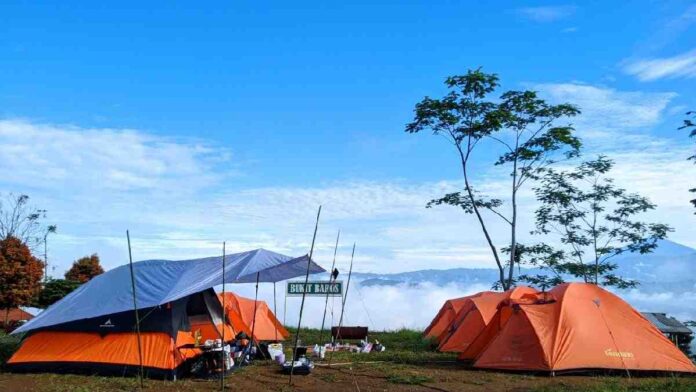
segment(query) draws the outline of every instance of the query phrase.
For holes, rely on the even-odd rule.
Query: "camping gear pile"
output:
[[[503,292],[482,292],[469,296],[448,300],[443,306],[424,333],[439,344],[439,350],[458,353],[458,360],[470,362],[475,368],[548,372],[552,374],[559,372],[593,370],[645,371],[695,373],[696,366],[646,318],[617,296],[593,284],[579,283],[564,283],[547,292],[540,292],[528,287],[519,287]]]
[[[57,372],[114,375],[136,375],[142,370],[149,377],[175,379],[188,372],[192,363],[202,356],[234,356],[234,362],[241,364],[253,356],[260,340],[283,340],[289,335],[265,304],[225,292],[225,310],[213,287],[224,282],[229,283],[275,282],[305,275],[309,265],[309,273],[325,272],[306,256],[295,258],[260,249],[225,256],[224,276],[222,257],[179,261],[151,260],[132,263],[133,274],[127,265],[115,268],[92,279],[13,332],[26,334],[20,347],[7,363],[8,370],[19,372]],[[210,361],[208,368],[227,369],[233,363],[231,358],[215,364]]]
[[[283,363],[281,369],[284,374],[309,375],[314,368],[314,364],[307,356],[307,351],[308,351],[306,347],[298,347],[295,352],[293,357],[297,359],[293,362],[294,361],[287,361]]]

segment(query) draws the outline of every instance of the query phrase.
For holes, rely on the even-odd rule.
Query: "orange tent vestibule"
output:
[[[424,337],[429,338],[434,338],[439,344],[459,312],[468,302],[471,297],[479,296],[488,292],[483,292],[468,296],[447,300],[433,319],[428,327],[424,330]]]
[[[222,293],[218,294],[221,303],[224,300],[225,312],[230,323],[237,332],[245,332],[248,336],[252,336],[253,329],[254,339],[258,341],[275,341],[284,340],[289,337],[289,333],[275,316],[265,301],[254,301],[254,299],[246,298],[230,292],[224,292],[224,298]],[[256,318],[254,318],[254,311],[256,307]],[[254,328],[254,319],[256,325]]]
[[[525,286],[521,286],[504,292],[483,292],[479,294],[481,295],[468,297],[461,309],[448,328],[443,334],[439,350],[446,352],[464,352],[468,347],[486,327],[496,313],[501,302],[512,299],[519,299],[524,296],[535,295],[537,290]]]

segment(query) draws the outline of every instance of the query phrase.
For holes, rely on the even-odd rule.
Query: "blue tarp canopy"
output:
[[[137,304],[139,309],[161,305],[222,284],[222,256],[198,259],[177,261],[159,260],[147,260],[133,263],[136,284]],[[20,333],[73,321],[133,310],[133,301],[129,265],[123,265],[97,276],[45,310],[36,317],[17,329],[12,333]],[[277,282],[305,275],[309,256],[294,258],[262,249],[228,255],[225,258],[225,283],[249,283],[257,281],[257,274],[259,282]],[[310,265],[310,274],[325,272],[323,268],[312,261]]]

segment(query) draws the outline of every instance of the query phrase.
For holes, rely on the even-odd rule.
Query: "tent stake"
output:
[[[327,292],[325,300],[325,305],[320,332],[319,339],[319,344],[323,344],[323,332],[324,328],[329,296],[329,292]],[[330,271],[330,285],[334,281],[333,272],[335,267],[337,250],[338,245],[340,236],[340,231],[339,229],[337,236],[334,253],[332,265]]]
[[[302,317],[303,309],[305,301],[306,293],[306,289],[308,281],[310,268],[312,260],[313,253],[318,227],[321,211],[321,204],[318,209],[314,232],[309,255],[308,260],[305,279],[302,296],[301,306],[298,321],[298,326],[296,332],[294,346],[292,354],[292,359],[290,372],[289,379],[289,385],[292,385],[292,379],[296,357],[299,340]]]
[[[129,231],[126,231],[127,237],[128,248],[129,258],[129,262],[130,274],[133,298],[134,313],[136,322],[136,328],[140,371],[139,372],[140,384],[142,390],[144,387],[144,372],[142,354],[141,338],[140,329],[140,323],[137,305],[137,300],[135,278],[133,264]]]
[[[226,370],[225,351],[225,337],[226,315],[225,300],[226,302],[225,293],[225,281],[226,259],[225,261],[226,253],[226,243],[227,242],[223,241],[222,258],[222,308],[221,345],[221,364],[222,368],[221,377],[221,391],[224,391],[225,387],[225,374]]]
[[[345,306],[347,298],[348,291],[350,286],[351,278],[352,274],[353,262],[355,251],[356,244],[354,243],[352,251],[350,264],[347,284],[345,293],[343,297],[341,312],[336,338],[335,340],[338,341],[340,337],[341,327],[342,329],[343,318]],[[328,365],[330,368],[334,350],[332,350],[329,357],[329,361]]]

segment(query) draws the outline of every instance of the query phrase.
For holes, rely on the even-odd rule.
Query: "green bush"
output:
[[[6,363],[18,348],[20,343],[20,338],[14,335],[0,335],[0,369],[3,369]]]

